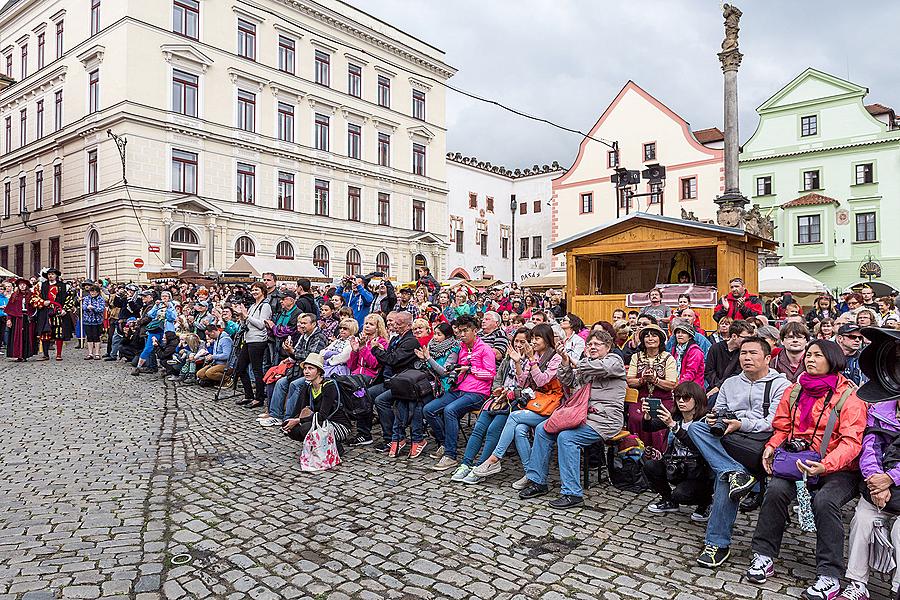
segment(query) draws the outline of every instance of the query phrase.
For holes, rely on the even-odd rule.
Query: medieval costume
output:
[[[49,360],[50,341],[55,341],[56,349],[56,360],[62,360],[62,354],[63,342],[72,338],[73,328],[72,316],[78,305],[77,294],[72,292],[60,278],[62,273],[54,269],[47,272],[48,279],[40,284],[40,294],[36,299],[40,306],[37,316],[36,332],[42,344],[43,352],[43,360]],[[55,282],[49,279],[49,275],[55,275]]]
[[[16,287],[6,307],[6,313],[8,318],[9,336],[7,348],[7,356],[19,362],[23,361],[37,353],[35,327],[35,317],[37,309],[33,302],[33,295],[29,280],[19,278],[16,282]]]

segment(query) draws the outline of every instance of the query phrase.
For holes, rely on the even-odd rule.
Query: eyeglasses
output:
[[[346,326],[341,326],[340,325],[339,330],[349,330],[350,328]]]
[[[847,335],[843,336],[846,337],[852,340],[857,341],[858,341],[863,339],[863,336],[859,335]]]
[[[676,398],[683,401],[691,401],[693,400],[693,396],[687,395],[681,395]]]

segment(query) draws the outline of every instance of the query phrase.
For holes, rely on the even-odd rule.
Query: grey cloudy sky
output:
[[[587,133],[627,80],[632,79],[688,121],[694,129],[722,125],[721,73],[716,55],[723,36],[720,2],[713,0],[347,0],[354,5],[446,51],[446,61],[460,71],[449,82],[458,87]],[[900,82],[890,61],[896,59],[896,35],[888,35],[889,3],[861,3],[842,0],[745,0],[736,2],[743,12],[740,46],[744,56],[739,78],[742,141],[748,139],[757,123],[755,108],[807,67],[814,67],[870,88],[866,103],[900,104]],[[448,149],[513,168],[557,161],[568,168],[576,153],[580,138],[447,91]]]

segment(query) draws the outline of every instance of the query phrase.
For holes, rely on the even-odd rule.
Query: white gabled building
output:
[[[446,276],[473,279],[491,278],[504,281],[521,281],[549,273],[552,266],[547,246],[550,242],[550,202],[552,194],[552,179],[565,171],[557,164],[512,170],[457,153],[448,153],[446,163],[447,184],[449,189],[448,208],[450,227]]]

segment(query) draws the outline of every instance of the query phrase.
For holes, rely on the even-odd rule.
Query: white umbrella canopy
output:
[[[829,291],[826,285],[794,266],[769,266],[759,270],[759,293],[766,294],[780,294],[785,291],[789,291],[795,294],[810,294],[825,293]]]

